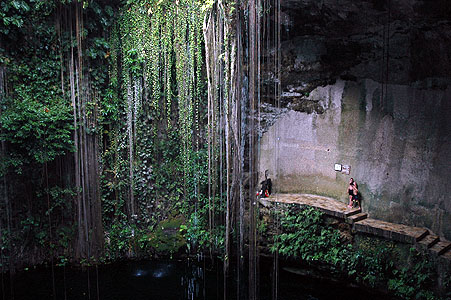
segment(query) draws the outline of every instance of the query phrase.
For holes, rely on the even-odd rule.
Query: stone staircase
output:
[[[365,213],[359,213],[348,217],[345,221],[353,226],[353,230],[382,237],[387,239],[416,245],[438,256],[449,253],[449,255],[444,258],[451,258],[451,242],[441,238],[428,230],[423,228],[409,226],[367,218],[369,216]]]
[[[367,213],[362,212],[360,208],[356,209],[351,209],[345,204],[332,198],[317,195],[305,194],[276,194],[268,198],[260,199],[262,205],[267,206],[269,202],[286,203],[292,203],[314,207],[322,211],[327,215],[337,218],[351,225],[354,232],[358,232],[378,236],[390,240],[411,244],[426,250],[432,254],[446,259],[451,260],[451,242],[444,239],[424,228],[404,225],[369,218]]]
[[[346,216],[346,223],[353,225],[355,223],[365,219],[369,216],[367,215],[369,214],[361,212],[359,213],[354,214]]]

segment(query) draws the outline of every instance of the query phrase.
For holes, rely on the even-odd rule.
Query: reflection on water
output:
[[[139,270],[136,270],[134,274],[133,275],[133,276],[138,277],[146,276],[148,272],[147,271],[138,269]]]
[[[173,271],[175,267],[173,263],[158,263],[157,265],[149,263],[145,263],[143,262],[135,267],[131,272],[132,276],[137,277],[151,276],[155,278],[161,278],[165,277],[170,276]]]
[[[206,284],[204,270],[205,266],[204,262],[202,255],[197,256],[197,261],[188,261],[186,271],[181,278],[181,286],[183,287],[185,298],[183,299],[206,299]]]
[[[173,299],[182,300],[204,300],[223,299],[224,293],[223,289],[224,285],[221,261],[211,261],[200,256],[196,259],[189,259],[181,261],[150,261],[128,262],[99,266],[97,273],[94,267],[88,270],[55,268],[56,296],[52,296],[52,282],[51,271],[47,269],[33,270],[20,273],[15,276],[13,285],[14,299],[10,292],[10,284],[7,280],[8,276],[3,276],[5,289],[1,291],[0,295],[5,295],[4,299],[30,300],[51,299],[80,299],[137,300],[144,299],[169,300]],[[275,294],[278,300],[322,300],[331,299],[335,300],[344,299],[348,300],[359,299],[387,299],[386,297],[369,293],[359,289],[347,288],[344,284],[310,278],[288,272],[281,266],[277,273],[278,280],[277,291],[273,291],[274,263],[272,259],[262,259],[259,268],[258,299],[267,300],[274,300]],[[237,295],[238,291],[245,291],[241,299],[247,299],[246,294],[248,290],[247,276],[241,276],[240,282],[236,281],[237,269],[231,268],[227,282],[227,299],[238,299]]]

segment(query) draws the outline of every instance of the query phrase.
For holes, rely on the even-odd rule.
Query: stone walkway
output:
[[[335,217],[351,224],[354,231],[375,235],[391,240],[417,245],[428,249],[434,254],[451,260],[451,242],[450,242],[439,237],[425,228],[416,227],[393,223],[369,218],[367,213],[362,213],[360,209],[353,208],[353,209],[348,208],[346,204],[331,198],[317,195],[307,194],[275,194],[268,198],[259,199],[261,203],[266,206],[267,202],[290,203],[315,207],[327,215]]]

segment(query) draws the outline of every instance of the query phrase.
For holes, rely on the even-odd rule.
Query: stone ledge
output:
[[[303,206],[310,206],[318,209],[327,215],[332,216],[351,225],[354,231],[374,235],[395,241],[423,246],[429,249],[430,252],[451,261],[451,242],[444,240],[423,228],[394,223],[368,218],[367,213],[362,213],[360,209],[351,209],[344,203],[332,198],[317,195],[307,194],[277,194],[258,200],[262,206],[269,208],[272,203],[297,204]]]
[[[264,198],[268,201],[280,203],[293,204],[305,205],[309,206],[314,207],[325,213],[327,215],[335,217],[344,220],[348,217],[352,215],[360,213],[362,209],[349,209],[347,205],[332,198],[317,195],[307,194],[275,194],[268,198]]]
[[[354,224],[354,229],[359,232],[367,233],[383,237],[387,239],[392,240],[413,244],[420,240],[429,234],[428,230],[423,228],[407,226],[406,225],[391,223],[383,221],[372,219],[366,219]]]

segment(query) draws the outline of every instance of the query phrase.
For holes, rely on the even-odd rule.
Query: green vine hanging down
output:
[[[182,215],[189,228],[197,228],[196,233],[191,230],[185,234],[192,240],[202,237],[201,231],[205,218],[201,215],[205,206],[206,182],[205,150],[203,110],[206,105],[203,65],[203,40],[202,27],[205,13],[209,4],[202,1],[189,0],[169,1],[140,1],[127,1],[119,11],[118,19],[111,36],[112,56],[110,69],[112,89],[118,91],[119,106],[124,110],[117,115],[119,119],[113,130],[108,130],[110,143],[105,152],[104,182],[108,187],[103,194],[104,220],[111,235],[132,239],[132,232],[145,234],[166,218]],[[119,229],[130,233],[116,234]]]

